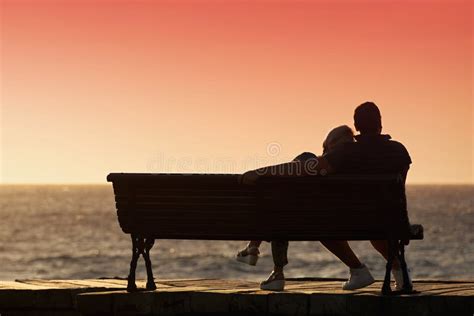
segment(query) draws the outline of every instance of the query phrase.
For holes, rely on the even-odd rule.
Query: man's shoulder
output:
[[[407,164],[408,165],[412,163],[412,161],[408,151],[404,145],[402,143],[395,140],[389,139],[388,143],[391,148],[390,152],[398,158],[403,164]]]
[[[406,147],[400,142],[392,139],[390,139],[389,142],[390,143],[394,145],[394,146],[398,146],[404,148]]]
[[[374,148],[383,149],[387,150],[387,147],[394,151],[400,151],[407,152],[406,147],[400,142],[392,139],[390,135],[384,135],[379,135],[377,138],[369,139],[365,141],[362,137],[361,140],[352,144],[356,147],[360,147],[366,149],[370,149]]]
[[[397,149],[401,151],[407,152],[408,154],[408,151],[404,145],[400,142],[395,140],[390,139],[388,142],[392,147]]]
[[[351,171],[358,170],[361,172],[371,172],[375,165],[379,165],[382,168],[390,169],[393,165],[400,166],[410,165],[412,161],[410,156],[404,145],[396,140],[391,140],[388,135],[384,139],[359,141],[352,143],[347,143],[339,145],[333,150],[323,156],[335,170],[346,171],[350,169]]]

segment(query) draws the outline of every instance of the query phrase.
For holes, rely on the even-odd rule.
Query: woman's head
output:
[[[338,145],[344,143],[350,142],[354,142],[354,135],[352,129],[348,126],[346,125],[342,125],[331,130],[328,134],[323,144],[323,152],[325,153],[332,150]]]

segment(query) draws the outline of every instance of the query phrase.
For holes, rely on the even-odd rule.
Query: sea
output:
[[[110,277],[126,278],[131,256],[131,238],[122,232],[117,220],[112,186],[108,185],[0,185],[0,280],[30,279],[34,278],[49,279],[76,279]],[[410,221],[424,225],[425,233],[424,240],[411,242],[407,249],[407,260],[414,279],[458,280],[474,280],[474,186],[448,185],[407,185],[407,193]],[[262,244],[260,260],[255,268],[235,261],[235,254],[246,245],[244,241],[210,241],[158,240],[151,252],[155,275],[157,279],[192,278],[216,278],[261,281],[271,272],[273,266],[269,243]],[[291,242],[289,250],[289,264],[286,269],[286,277],[325,277],[346,278],[349,270],[319,243],[314,242]],[[383,259],[372,247],[368,241],[350,242],[355,252],[370,269],[376,278],[383,278],[385,264]],[[144,263],[140,258],[137,278],[146,278]]]

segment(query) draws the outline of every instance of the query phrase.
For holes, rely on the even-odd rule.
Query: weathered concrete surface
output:
[[[114,279],[96,279],[94,280],[38,280],[0,281],[0,316],[15,315],[182,315],[190,314],[277,315],[463,315],[473,316],[474,312],[474,281],[416,281],[414,285],[419,294],[385,297],[380,295],[381,282],[377,282],[371,286],[357,291],[344,291],[339,288],[342,280],[332,279],[302,279],[288,280],[285,292],[269,292],[259,290],[258,283],[244,281],[201,279],[175,280],[156,280],[158,290],[126,293],[126,280]],[[145,281],[137,281],[139,288],[145,288]]]

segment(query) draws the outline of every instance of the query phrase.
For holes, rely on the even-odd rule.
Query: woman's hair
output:
[[[354,134],[352,130],[349,126],[345,125],[343,125],[335,128],[330,131],[327,136],[324,142],[323,143],[323,149],[325,154],[329,150],[330,146],[331,148],[338,145],[343,143],[354,142]]]

